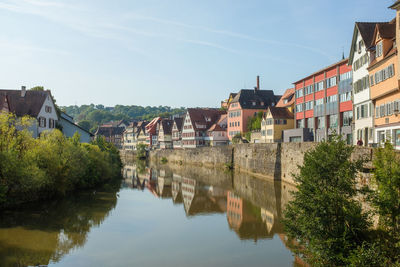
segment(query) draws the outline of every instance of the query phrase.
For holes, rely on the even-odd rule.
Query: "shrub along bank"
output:
[[[25,202],[65,195],[74,190],[91,188],[120,177],[121,163],[118,150],[111,144],[100,138],[90,144],[82,144],[78,134],[71,138],[66,138],[59,130],[55,130],[43,133],[39,139],[34,139],[28,129],[32,120],[28,118],[17,118],[11,114],[0,114],[0,208],[10,207]]]

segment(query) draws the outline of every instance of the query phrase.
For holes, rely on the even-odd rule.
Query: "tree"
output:
[[[91,129],[91,125],[90,121],[86,120],[82,121],[81,120],[78,124],[79,126],[88,131]]]
[[[345,265],[348,258],[352,251],[358,248],[366,238],[366,232],[370,224],[367,213],[363,213],[361,205],[355,198],[360,191],[356,189],[356,174],[362,168],[363,160],[353,161],[349,160],[354,147],[347,146],[340,136],[334,136],[328,141],[320,143],[313,149],[305,153],[303,165],[299,167],[300,173],[294,177],[297,184],[297,191],[292,194],[294,198],[287,206],[285,212],[284,226],[290,239],[296,241],[295,252],[303,255],[308,262],[319,265],[340,266]]]
[[[32,91],[44,91],[44,87],[42,86],[36,86],[30,89]]]
[[[256,115],[252,117],[250,121],[248,123],[247,127],[249,132],[256,130],[260,130],[261,128],[261,123],[264,113],[263,111],[259,111]]]
[[[400,256],[400,161],[399,156],[395,151],[391,143],[387,142],[384,147],[377,150],[374,162],[375,169],[374,172],[374,178],[376,185],[376,189],[371,192],[371,198],[373,206],[376,208],[379,215],[379,223],[381,228],[388,234],[390,240],[387,244],[396,250],[392,252]]]

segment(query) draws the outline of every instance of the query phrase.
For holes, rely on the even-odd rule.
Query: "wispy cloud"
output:
[[[298,48],[311,51],[332,59],[336,58],[331,55],[320,49],[310,46],[293,42],[288,42],[276,40],[259,38],[244,34],[235,32],[217,29],[194,25],[179,22],[171,20],[163,19],[155,17],[139,15],[137,14],[130,13],[123,16],[125,19],[144,20],[153,22],[161,24],[170,25],[191,29],[200,30],[205,32],[217,34],[230,37],[235,38],[257,42],[275,45],[280,45]]]

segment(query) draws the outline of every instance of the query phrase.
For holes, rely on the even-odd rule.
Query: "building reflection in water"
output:
[[[285,245],[287,241],[280,220],[282,216],[282,211],[289,199],[291,190],[295,190],[293,186],[276,181],[259,179],[245,174],[241,175],[235,174],[232,178],[223,173],[210,173],[210,169],[202,175],[202,171],[206,171],[206,168],[193,168],[181,171],[177,169],[172,170],[167,167],[165,169],[149,168],[146,169],[147,177],[145,178],[126,176],[126,179],[137,179],[137,185],[144,179],[148,179],[146,188],[157,197],[170,198],[175,205],[182,204],[186,214],[188,217],[200,215],[215,214],[221,214],[226,213],[227,221],[230,229],[242,240],[251,240],[255,242],[264,239],[271,239],[277,234]],[[301,262],[300,258],[295,260],[297,263]],[[129,170],[123,172],[129,175]],[[126,166],[127,169],[132,168],[132,166]],[[221,179],[225,181],[221,185]],[[196,179],[192,178],[194,175]]]
[[[0,266],[29,266],[46,265],[57,262],[71,251],[85,245],[89,233],[93,227],[99,227],[115,207],[117,203],[117,192],[121,186],[119,184],[105,191],[94,191],[87,193],[76,194],[72,197],[67,197],[58,201],[49,201],[41,203],[27,204],[21,209],[10,211],[5,211],[0,214]]]

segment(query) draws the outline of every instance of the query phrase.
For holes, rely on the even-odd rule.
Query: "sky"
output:
[[[355,21],[388,21],[395,17],[395,12],[387,7],[392,4],[393,0],[219,0],[12,0],[0,0],[0,89],[19,89],[23,84],[29,88],[39,85],[51,90],[59,105],[102,104],[106,106],[125,105],[188,107],[216,107],[232,92],[245,88],[253,88],[256,84],[256,75],[260,76],[261,89],[273,90],[279,96],[296,81],[319,69],[341,60],[343,51],[348,58]]]

